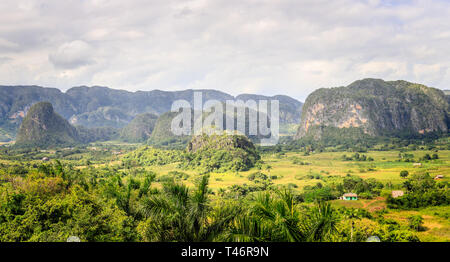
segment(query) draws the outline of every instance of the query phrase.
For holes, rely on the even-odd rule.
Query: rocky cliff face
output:
[[[280,95],[273,96],[271,97],[259,95],[244,94],[236,96],[236,100],[241,100],[246,101],[251,99],[256,101],[263,100],[268,100],[266,101],[274,100],[279,100],[280,124],[298,124],[301,116],[302,109],[303,103],[299,101],[288,96]]]
[[[449,132],[449,104],[445,95],[441,90],[427,87],[423,85],[410,83],[405,81],[385,81],[378,79],[364,79],[353,83],[346,87],[342,87],[317,90],[308,96],[302,110],[301,123],[295,138],[300,138],[308,134],[313,130],[317,133],[318,127],[349,128],[360,128],[364,133],[372,135],[393,135],[402,133],[421,134],[432,132]],[[319,138],[321,134],[310,134]]]
[[[72,116],[69,120],[70,123],[77,126],[81,125],[87,127],[106,127],[121,128],[127,125],[133,118],[130,114],[119,108],[113,107],[101,107],[93,111],[84,113],[77,115]]]

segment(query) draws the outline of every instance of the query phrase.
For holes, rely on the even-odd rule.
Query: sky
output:
[[[1,0],[0,8],[0,85],[36,85],[59,88],[64,91],[73,86],[96,85],[132,91],[151,90],[215,89],[232,94],[251,93],[268,95],[285,94],[304,101],[309,93],[318,88],[342,86],[364,78],[401,79],[443,89],[450,89],[450,1],[446,0],[335,0],[329,1],[315,0],[98,0]]]

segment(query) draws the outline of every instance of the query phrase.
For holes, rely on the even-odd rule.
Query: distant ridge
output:
[[[139,114],[150,113],[157,115],[170,111],[172,103],[177,100],[183,99],[192,103],[194,92],[201,91],[203,95],[203,101],[214,99],[222,102],[226,100],[235,100],[234,96],[215,90],[201,90],[163,91],[159,90],[130,92],[123,90],[112,89],[107,87],[96,86],[90,87],[82,86],[70,88],[65,93],[58,89],[35,86],[0,86],[0,141],[7,141],[14,137],[22,120],[32,105],[38,102],[46,101],[51,103],[55,111],[73,125],[82,125],[88,127],[106,127],[123,128]],[[275,98],[280,99],[281,123],[298,123],[301,110],[302,103],[292,98],[285,96],[263,97],[267,99]],[[238,97],[251,99],[255,97],[262,97],[257,95],[243,95]]]

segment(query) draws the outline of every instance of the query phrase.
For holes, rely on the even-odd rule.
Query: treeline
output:
[[[293,137],[282,137],[277,145],[268,147],[260,147],[259,150],[263,153],[273,153],[299,151],[308,154],[314,152],[344,152],[342,151],[364,153],[370,150],[376,151],[405,150],[409,151],[422,150],[450,150],[449,134],[437,134],[413,135],[409,136],[405,135],[401,136],[368,136],[356,128],[341,129],[337,128],[324,128],[321,134],[320,138],[311,136],[307,136],[299,139],[294,140]]]
[[[397,198],[393,198],[392,196],[388,196],[387,201],[388,207],[393,208],[403,208],[401,209],[418,208],[430,206],[450,205],[450,192],[448,182],[437,182],[427,173],[418,173],[412,175],[403,185],[406,190],[406,194],[402,196]]]
[[[51,160],[55,159],[64,160],[70,160],[72,164],[82,166],[88,164],[97,164],[104,163],[104,161],[108,161],[119,158],[124,154],[125,154],[136,149],[136,145],[104,145],[101,143],[95,143],[88,145],[78,145],[74,147],[61,147],[43,150],[36,147],[30,148],[0,147],[0,159],[11,161],[18,161],[23,163],[23,165],[32,165],[35,161],[47,158]]]
[[[303,192],[300,196],[302,200],[307,202],[322,201],[338,199],[340,197],[345,193],[357,193],[359,198],[363,198],[370,199],[380,195],[381,191],[384,187],[383,183],[380,182],[373,178],[363,179],[357,176],[352,176],[348,175],[341,181],[340,179],[325,183],[318,182],[315,186],[305,186]],[[334,179],[332,177],[327,179]]]

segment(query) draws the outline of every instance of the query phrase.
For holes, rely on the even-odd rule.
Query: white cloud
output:
[[[450,44],[450,3],[446,1],[413,0],[409,1],[360,0],[282,0],[278,1],[266,0],[232,1],[226,0],[149,1],[143,0],[111,1],[4,0],[0,4],[0,57],[8,58],[0,61],[0,84],[35,84],[65,89],[78,85],[103,85],[115,88],[133,90],[204,88],[212,88],[235,94],[250,92],[266,94],[286,94],[304,100],[309,93],[318,88],[345,85],[365,77],[376,77],[390,80],[401,79],[422,83],[444,89],[449,88]]]
[[[404,62],[388,61],[372,61],[362,64],[361,64],[356,67],[358,72],[363,76],[368,77],[387,77],[392,79],[399,78],[403,76],[407,75],[407,66]]]
[[[93,63],[92,57],[94,52],[91,46],[85,42],[80,40],[74,41],[62,44],[55,52],[50,53],[49,58],[50,62],[57,68],[69,69],[73,69],[88,65]]]

